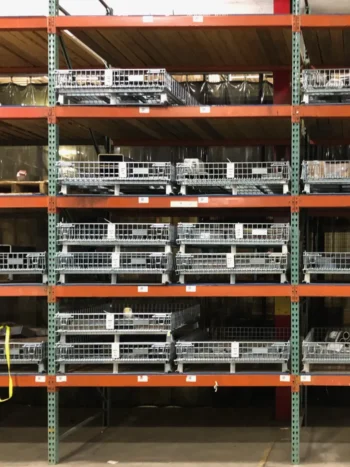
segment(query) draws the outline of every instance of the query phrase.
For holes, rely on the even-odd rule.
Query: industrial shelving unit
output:
[[[59,462],[59,389],[73,387],[176,387],[265,386],[290,388],[292,396],[292,434],[291,445],[292,463],[299,464],[300,418],[300,390],[302,386],[350,386],[350,375],[300,374],[300,313],[299,297],[350,297],[350,286],[335,284],[302,284],[299,276],[300,264],[299,218],[301,209],[350,209],[350,195],[301,195],[299,191],[301,120],[312,123],[318,119],[350,119],[350,105],[300,105],[300,69],[301,35],[304,30],[306,49],[312,40],[307,33],[318,29],[329,30],[350,28],[350,15],[300,15],[299,0],[292,0],[292,14],[271,15],[148,17],[90,17],[58,16],[58,0],[49,0],[49,18],[0,18],[0,33],[7,31],[27,32],[35,31],[47,36],[47,44],[43,38],[43,47],[48,46],[49,86],[49,107],[0,107],[0,121],[9,122],[19,129],[34,123],[38,136],[36,142],[46,144],[45,134],[48,130],[49,162],[49,181],[48,196],[0,196],[0,209],[40,209],[48,211],[48,284],[18,285],[0,285],[0,297],[30,296],[47,297],[49,330],[48,349],[48,375],[13,374],[14,387],[46,387],[48,392],[48,448],[50,465]],[[56,315],[59,310],[59,300],[64,298],[169,297],[289,297],[291,304],[291,374],[201,374],[189,376],[185,374],[135,375],[57,374],[55,350],[56,340]],[[170,209],[172,213],[185,212],[191,215],[212,210],[246,209],[289,210],[291,218],[291,284],[256,284],[139,286],[135,285],[57,285],[56,265],[58,212],[62,209],[102,209],[139,209],[145,211]],[[198,48],[197,57],[206,49],[196,36],[197,31],[230,33],[230,41],[223,41],[225,47],[234,47],[235,38],[239,38],[238,28],[245,28],[246,34],[257,29],[272,30],[280,39],[284,32],[291,42],[291,51],[275,65],[267,66],[270,71],[292,71],[292,105],[200,107],[151,107],[146,114],[137,107],[105,107],[56,106],[55,78],[58,67],[58,34],[65,29],[79,36],[84,32],[98,30],[105,33],[119,28],[131,35],[137,27],[145,32],[157,30],[161,33],[177,28],[191,33]],[[69,143],[73,141],[66,131],[67,125],[79,119],[80,128],[77,132],[77,140],[86,141],[86,127],[89,122],[110,120],[117,129],[120,119],[136,121],[141,127],[151,122],[176,125],[176,121],[196,123],[202,121],[210,128],[217,119],[228,128],[239,128],[240,122],[248,119],[253,123],[263,122],[264,128],[252,138],[232,138],[208,139],[194,131],[184,140],[164,138],[151,131],[145,136],[135,130],[135,137],[119,137],[118,145],[175,145],[198,146],[212,145],[223,146],[276,145],[291,145],[291,194],[269,196],[198,196],[124,197],[57,195],[57,160],[59,143]],[[194,63],[190,66],[182,58],[182,53],[168,53],[173,63],[159,63],[169,71],[187,72],[266,71],[254,53],[246,63],[214,63],[208,56],[208,66]],[[34,66],[25,68],[1,68],[2,73],[47,73],[47,67]],[[321,144],[346,144],[344,139],[328,139],[318,132],[309,136],[311,141]],[[0,374],[0,387],[8,387],[8,377]],[[279,128],[279,138],[265,137],[266,134],[273,134],[276,123]],[[17,144],[26,143],[26,136],[19,135]],[[319,38],[322,49],[326,40],[325,35]],[[5,145],[6,137],[0,134],[0,143]],[[93,42],[90,38],[88,45],[93,48]],[[129,62],[118,66],[132,66]],[[63,132],[59,140],[59,126]]]

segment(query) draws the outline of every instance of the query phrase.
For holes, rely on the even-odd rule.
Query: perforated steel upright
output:
[[[292,169],[291,182],[291,193],[294,200],[298,200],[299,191],[300,157],[300,118],[294,107],[300,105],[300,45],[301,41],[300,20],[300,0],[293,0],[292,5],[293,22],[292,41],[292,115],[291,162]],[[291,222],[291,280],[292,286],[297,286],[299,282],[299,211],[297,203],[292,203]],[[300,319],[298,298],[292,297],[291,306],[291,368],[292,376],[298,376],[300,371],[299,354],[299,321]],[[300,397],[299,388],[297,385],[292,391],[292,399],[291,460],[293,464],[299,464],[300,458],[299,450],[300,444]]]
[[[50,109],[54,109],[56,103],[55,90],[55,73],[58,66],[58,38],[55,28],[55,18],[58,14],[58,0],[49,0],[48,37],[48,102]],[[59,395],[55,388],[51,388],[48,384],[48,458],[49,464],[54,464],[58,463],[59,457],[59,422],[58,417]],[[59,141],[58,126],[51,110],[48,125],[48,193],[49,197],[55,197],[57,189],[56,176],[56,163],[58,156]],[[48,218],[48,282],[49,290],[54,290],[50,288],[56,285],[55,260],[56,252],[56,243],[58,216],[55,209],[55,205],[49,203]],[[58,305],[53,294],[49,293],[48,306],[48,376],[49,380],[56,375],[56,359],[55,355],[56,333],[55,316],[58,309]]]

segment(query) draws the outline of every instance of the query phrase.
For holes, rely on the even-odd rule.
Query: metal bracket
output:
[[[49,16],[47,19],[47,30],[48,34],[55,34],[57,33],[56,22],[56,17],[54,16]]]
[[[291,302],[296,303],[300,302],[299,301],[299,297],[298,286],[292,285],[291,292]]]
[[[292,106],[292,113],[291,120],[292,118],[292,123],[300,123],[300,113],[299,106]]]
[[[47,378],[47,391],[53,393],[58,391],[58,389],[56,386],[56,376],[50,375],[48,375]]]
[[[48,289],[48,303],[56,303],[57,299],[56,294],[56,287],[54,286],[49,286]]]
[[[299,203],[299,196],[295,196],[295,195],[291,197],[291,212],[294,213],[299,213],[300,208]]]
[[[48,214],[57,214],[58,211],[57,206],[57,200],[56,196],[49,196],[48,199]]]
[[[55,109],[54,107],[49,107],[48,110],[48,116],[47,121],[48,119],[48,124],[57,124],[57,119]]]
[[[291,391],[294,393],[299,393],[300,389],[300,376],[296,375],[292,375],[291,378]]]
[[[292,26],[292,31],[295,33],[300,33],[301,31],[301,26],[300,15],[293,15]]]

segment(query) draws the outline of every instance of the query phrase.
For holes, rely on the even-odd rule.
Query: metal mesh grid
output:
[[[320,252],[314,253],[304,252],[303,256],[304,266],[304,272],[315,274],[318,273],[330,273],[334,274],[339,273],[350,273],[350,253],[336,253]]]
[[[313,328],[308,334],[302,344],[303,356],[303,362],[306,364],[319,363],[350,364],[350,328]]]
[[[267,341],[288,341],[290,337],[290,328],[272,327],[217,327],[212,329],[212,334],[215,340],[227,340],[231,341],[242,340],[256,341],[260,340]]]
[[[181,274],[193,274],[197,273],[206,274],[217,274],[224,273],[233,274],[238,272],[251,273],[281,273],[285,272],[288,266],[288,261],[289,255],[284,253],[242,253],[236,254],[226,253],[178,253],[176,256],[176,271]]]
[[[350,183],[350,162],[345,160],[336,161],[332,160],[333,161],[328,160],[326,161],[303,161],[302,166],[302,170],[301,179],[306,183],[314,184],[339,183],[339,181],[343,184]]]
[[[158,343],[148,342],[144,343],[140,342],[136,343],[102,343],[88,342],[86,343],[74,343],[64,344],[58,343],[56,346],[56,362],[65,364],[77,363],[113,363],[117,362],[122,363],[165,363],[169,361],[170,355],[170,343]]]
[[[264,184],[268,185],[281,184],[286,184],[290,179],[290,167],[288,162],[237,162],[233,163],[213,162],[209,163],[200,161],[199,159],[189,159],[191,160],[176,164],[176,179],[178,183],[182,185],[203,186],[231,186],[244,183],[255,185]]]
[[[163,306],[163,312],[142,312],[143,308],[147,309],[148,307],[140,305],[136,309],[132,306],[125,307],[123,313],[115,313],[111,307],[107,306],[102,306],[93,308],[88,312],[57,313],[56,318],[56,328],[58,333],[71,334],[88,333],[97,334],[152,334],[156,333],[165,334],[169,333],[187,324],[193,323],[198,321],[200,314],[200,308],[198,304],[184,309],[180,311],[170,311],[178,307]]]
[[[134,245],[166,245],[174,242],[175,234],[174,227],[169,224],[153,223],[132,223],[126,224],[104,223],[59,223],[57,226],[57,233],[58,243],[68,245],[105,245],[109,244],[114,245],[123,245],[127,246]]]
[[[10,342],[10,358],[11,364],[37,364],[44,363],[47,355],[47,344],[44,342],[31,342],[29,341],[24,343],[22,342]],[[5,346],[4,342],[0,342],[0,364],[6,364]]]
[[[94,97],[102,97],[112,95],[116,97],[110,104],[144,104],[155,105],[169,102],[175,104],[198,105],[196,99],[187,92],[183,86],[169,75],[165,69],[114,69],[94,70],[57,70],[55,74],[55,87],[58,95],[76,97],[85,97],[88,104],[90,99],[94,102]],[[164,101],[162,94],[167,97]]]
[[[77,273],[82,274],[101,273],[144,273],[166,273],[171,271],[172,267],[172,255],[168,253],[124,252],[120,253],[94,252],[87,252],[77,253],[58,253],[56,256],[56,271],[64,273]]]
[[[304,92],[312,94],[316,94],[318,93],[323,94],[346,93],[350,93],[350,69],[308,69],[302,71],[302,84]]]
[[[61,184],[79,186],[94,186],[105,185],[128,184],[160,184],[169,183],[175,179],[175,170],[173,165],[169,162],[110,162],[88,161],[72,161],[68,162],[62,161],[56,162],[57,170],[57,179]]]
[[[2,273],[21,274],[19,273],[34,274],[43,274],[46,270],[46,253],[16,253],[10,252],[12,253],[0,253],[0,272]]]
[[[237,244],[268,245],[281,245],[285,244],[289,241],[290,233],[290,228],[289,224],[245,224],[223,223],[179,223],[177,229],[178,238],[177,241],[180,244],[226,244],[230,245]]]

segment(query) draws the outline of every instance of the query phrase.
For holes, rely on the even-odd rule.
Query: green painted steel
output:
[[[300,344],[300,308],[298,302],[291,302],[291,365],[292,375],[299,375],[300,371],[300,356],[299,352]],[[292,169],[291,184],[291,194],[295,196],[299,195],[300,177],[300,145],[301,127],[300,122],[292,123],[291,148],[291,165]],[[300,63],[301,53],[300,42],[301,44],[301,33],[298,31],[292,31],[292,106],[300,105],[300,75],[301,67]],[[299,285],[300,258],[299,243],[300,230],[299,211],[291,213],[291,281],[292,285]],[[299,464],[300,460],[300,392],[293,392],[291,413],[292,417],[291,438],[291,458],[292,464]],[[293,0],[292,5],[292,11],[293,15],[300,15],[300,0]]]
[[[59,463],[59,419],[58,415],[59,401],[59,392],[48,392],[48,463],[52,465]],[[59,137],[58,125],[54,124],[48,124],[48,192],[49,196],[55,196],[57,191],[56,176],[56,162],[58,157]],[[58,67],[58,36],[55,34],[48,34],[48,102],[50,107],[54,107],[56,102],[55,89],[55,71]],[[56,284],[55,259],[57,248],[56,240],[57,224],[58,219],[56,214],[48,214],[48,282],[50,287]],[[55,317],[59,306],[55,303],[48,303],[48,374],[51,376],[56,374],[56,367],[55,348],[56,340]],[[53,17],[58,15],[58,0],[49,0],[49,16]]]

